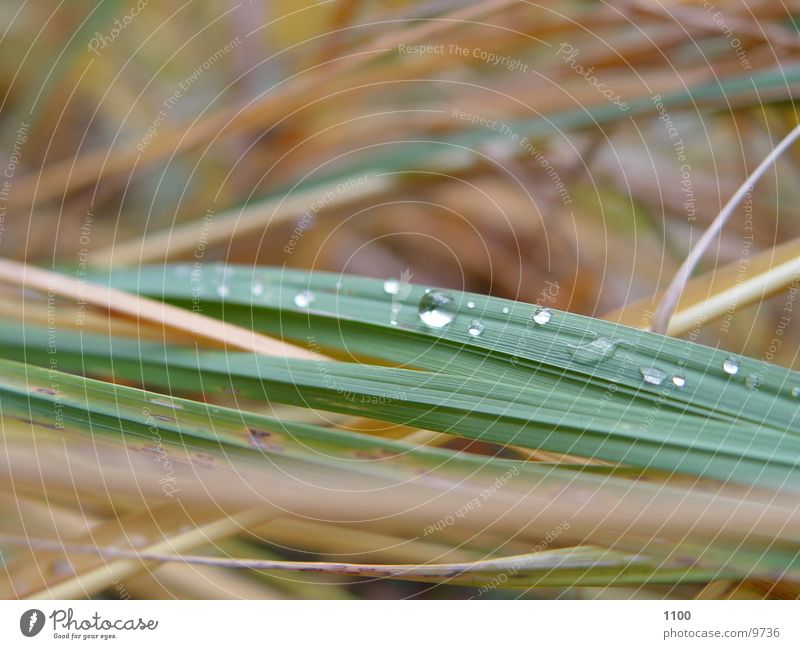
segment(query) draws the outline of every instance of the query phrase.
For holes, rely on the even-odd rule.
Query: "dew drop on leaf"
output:
[[[613,357],[619,344],[617,341],[613,341],[603,337],[598,337],[593,342],[577,345],[568,345],[568,351],[574,361],[582,364],[591,365],[595,365]]]
[[[656,385],[661,385],[667,377],[666,372],[656,367],[641,367],[640,372],[644,381],[649,384]]]
[[[763,381],[762,377],[758,373],[754,373],[747,376],[745,380],[745,384],[749,389],[753,390],[757,390],[762,385]]]
[[[686,380],[683,374],[677,374],[673,375],[672,380],[673,385],[679,388],[683,388],[686,384]]]
[[[436,328],[441,328],[450,324],[456,316],[456,303],[454,298],[450,295],[441,291],[432,291],[423,295],[419,303],[419,317],[426,325]]]
[[[481,321],[477,320],[472,320],[468,326],[468,332],[470,336],[476,337],[482,334],[485,328],[485,326]]]
[[[550,309],[546,308],[541,308],[537,307],[537,309],[533,317],[533,319],[536,324],[543,325],[549,323],[552,315]]]
[[[729,375],[736,375],[739,371],[740,367],[738,358],[734,356],[729,356],[723,363],[722,367],[724,372]]]
[[[400,290],[400,282],[395,279],[386,279],[383,284],[383,289],[386,294],[393,295],[397,295]]]
[[[294,303],[297,307],[302,308],[307,308],[311,305],[315,298],[312,292],[305,290],[298,293],[294,296]]]

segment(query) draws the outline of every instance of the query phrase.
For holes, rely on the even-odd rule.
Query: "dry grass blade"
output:
[[[543,580],[558,581],[557,572],[567,569],[569,580],[582,573],[588,577],[592,572],[601,572],[607,580],[609,572],[622,576],[628,576],[635,582],[647,582],[646,570],[653,570],[653,564],[642,556],[599,549],[588,546],[563,548],[507,557],[466,562],[418,564],[379,564],[317,561],[293,561],[266,559],[251,559],[177,554],[160,552],[154,548],[137,551],[62,542],[43,538],[30,538],[0,535],[0,541],[9,544],[22,544],[42,550],[60,549],[70,552],[97,555],[106,559],[136,562],[177,563],[196,566],[269,571],[286,571],[342,575],[375,579],[394,578],[441,583],[463,583],[476,586],[496,585],[498,577],[509,586],[527,587]],[[711,571],[700,566],[687,566],[669,559],[661,560],[656,572],[667,572],[673,577],[693,581],[702,581]],[[637,575],[637,569],[643,572]]]
[[[275,121],[278,116],[286,114],[292,107],[307,103],[309,95],[336,84],[342,74],[374,60],[399,44],[410,44],[445,33],[486,15],[516,4],[516,0],[494,0],[458,9],[434,21],[421,23],[408,28],[377,37],[358,54],[351,54],[316,67],[274,91],[265,93],[257,99],[232,108],[227,108],[169,133],[163,132],[151,146],[141,153],[132,144],[113,154],[103,150],[89,153],[77,159],[54,163],[38,173],[22,179],[15,188],[15,197],[21,201],[37,203],[91,184],[102,178],[127,172],[137,167],[211,141],[262,127]]]
[[[738,261],[689,280],[683,290],[666,332],[669,336],[679,336],[735,310],[763,300],[788,287],[800,279],[800,239],[795,239],[750,257],[746,268]],[[635,327],[648,327],[655,307],[663,298],[663,294],[657,294],[624,306],[606,315],[604,319]]]
[[[103,590],[115,582],[138,573],[144,568],[141,562],[123,550],[115,556],[100,554],[103,559],[116,559],[94,568],[29,595],[26,599],[67,599],[85,596]],[[239,533],[246,527],[262,523],[272,514],[268,515],[261,509],[214,520],[184,532],[180,532],[145,547],[144,553],[179,552],[206,545]],[[74,545],[57,541],[48,548],[52,551],[75,552],[79,544]],[[36,548],[36,543],[32,540],[24,544],[32,548]],[[85,548],[97,546],[84,545]]]
[[[235,237],[244,237],[264,229],[265,224],[273,225],[295,217],[317,201],[324,199],[325,209],[342,206],[383,192],[393,183],[389,176],[372,177],[363,185],[356,186],[346,192],[339,192],[335,182],[297,192],[291,196],[262,201],[254,205],[221,213],[214,217],[214,227],[202,235],[205,239],[203,244],[210,247],[227,243]],[[97,266],[118,267],[167,260],[189,253],[196,248],[201,234],[195,222],[190,222],[137,240],[111,246],[92,255],[92,264]]]
[[[35,289],[49,296],[64,296],[119,314],[162,326],[167,329],[190,333],[199,341],[212,341],[230,348],[273,356],[313,359],[320,359],[319,355],[307,350],[207,316],[116,289],[98,285],[10,260],[0,260],[0,279],[25,289]]]
[[[749,176],[729,200],[692,249],[666,290],[652,320],[651,330],[657,333],[665,333],[668,329],[670,321],[683,291],[694,269],[713,240],[717,237],[738,204],[746,195],[753,191],[753,187],[756,181],[762,177],[780,155],[789,148],[794,141],[800,136],[800,126],[797,126],[787,135],[783,139]]]

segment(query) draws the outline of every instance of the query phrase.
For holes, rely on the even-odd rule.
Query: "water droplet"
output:
[[[613,341],[603,337],[597,337],[593,342],[577,345],[568,345],[569,352],[574,361],[582,364],[593,365],[598,364],[610,358],[615,354],[617,346],[621,343],[617,341]]]
[[[552,315],[550,309],[546,308],[541,308],[537,307],[537,309],[533,317],[533,319],[536,324],[543,325],[549,323],[551,319]]]
[[[474,309],[476,305],[477,304],[473,301],[468,301],[466,306],[470,309]]]
[[[252,285],[252,294],[256,296],[258,296],[262,295],[264,290],[264,285],[259,282],[257,282]]]
[[[386,294],[393,295],[397,295],[400,290],[400,282],[395,279],[387,279],[383,284],[383,289]]]
[[[639,370],[644,380],[647,384],[657,385],[661,385],[667,377],[666,372],[656,367],[644,367]]]
[[[683,388],[686,384],[685,376],[679,373],[672,376],[672,384],[679,388]]]
[[[791,395],[796,398],[800,397],[800,386],[794,386],[791,391]]]
[[[309,291],[305,290],[295,295],[294,299],[294,303],[297,307],[302,308],[308,308],[314,300],[315,296]]]
[[[439,291],[433,291],[424,295],[420,301],[419,306],[419,317],[425,324],[431,327],[440,328],[450,324],[454,319],[456,312],[456,303],[454,298],[449,294]]]
[[[510,308],[508,307],[503,307],[502,309],[502,313],[505,314],[509,314],[510,312]]]
[[[476,337],[480,335],[485,330],[485,325],[481,321],[477,320],[472,320],[468,327],[468,332],[470,336]]]
[[[754,390],[758,389],[762,385],[763,381],[761,375],[757,373],[753,373],[748,376],[745,380],[745,384],[749,389]]]
[[[219,285],[217,288],[217,294],[221,297],[225,297],[230,293],[230,289],[226,285],[222,284],[224,285]]]
[[[736,375],[739,371],[740,367],[738,358],[735,356],[729,356],[723,363],[722,367],[724,372],[730,375]]]

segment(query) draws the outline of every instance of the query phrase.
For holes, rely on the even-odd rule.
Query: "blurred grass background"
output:
[[[1,122],[4,179],[0,255],[44,265],[124,268],[145,261],[203,260],[319,269],[383,278],[409,276],[416,282],[535,302],[599,317],[664,289],[692,245],[745,177],[798,120],[794,98],[800,83],[797,2],[556,2],[289,2],[285,0],[234,3],[78,1],[56,5],[2,1]],[[782,158],[741,207],[702,264],[701,273],[736,264],[799,237],[800,160],[796,149]],[[703,326],[698,341],[761,358],[773,340],[790,293],[782,292]],[[772,361],[799,369],[800,328],[787,327]],[[394,589],[408,594],[409,585],[383,582],[358,588]]]

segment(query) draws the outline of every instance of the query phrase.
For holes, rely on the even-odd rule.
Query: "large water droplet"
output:
[[[502,313],[505,314],[509,314],[510,312],[510,308],[506,306],[502,308]]]
[[[598,364],[612,357],[615,354],[617,346],[621,343],[602,337],[598,337],[597,339],[589,343],[578,345],[568,345],[568,350],[574,361],[583,364],[591,365]]]
[[[477,337],[483,333],[485,326],[481,321],[477,320],[472,320],[468,326],[468,332],[470,336]]]
[[[260,283],[260,282],[256,282],[252,285],[251,290],[253,295],[255,296],[259,296],[263,294],[264,288],[263,284]]]
[[[315,297],[312,292],[305,290],[295,295],[294,299],[294,303],[297,307],[302,308],[308,308],[311,304],[314,301]]]
[[[230,290],[228,286],[224,285],[219,285],[217,288],[217,294],[221,297],[226,297],[230,292]]]
[[[466,305],[468,309],[474,309],[476,305],[477,304],[473,301],[468,301]]]
[[[639,370],[644,380],[647,384],[657,385],[661,385],[667,377],[667,373],[656,367],[644,367]]]
[[[419,303],[419,317],[428,326],[437,328],[441,328],[450,324],[453,320],[456,314],[456,300],[450,295],[441,291],[432,291],[423,295]]]
[[[686,384],[686,380],[684,374],[676,373],[672,378],[672,384],[679,388],[683,388]]]
[[[386,279],[383,284],[383,289],[386,294],[393,295],[397,295],[400,290],[400,282],[395,279]]]
[[[537,307],[537,309],[533,317],[533,319],[536,324],[543,325],[549,323],[551,319],[552,315],[550,309]]]
[[[724,361],[722,366],[723,370],[726,374],[732,375],[736,375],[739,371],[740,367],[738,358],[735,356],[730,356]]]

